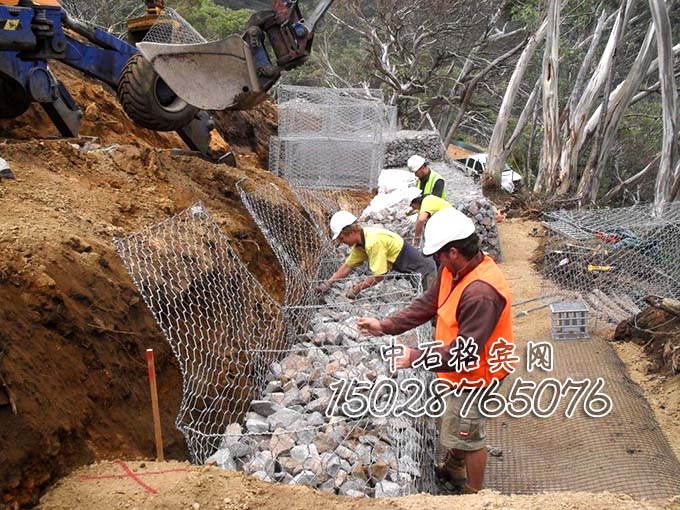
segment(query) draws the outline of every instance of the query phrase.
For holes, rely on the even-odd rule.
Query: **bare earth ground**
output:
[[[452,508],[471,510],[513,509],[522,510],[565,510],[570,509],[615,510],[667,510],[680,508],[680,500],[638,502],[628,497],[613,494],[555,493],[532,496],[504,496],[488,491],[468,496],[443,496],[417,495],[401,498],[377,499],[355,499],[324,494],[307,487],[298,487],[269,484],[240,473],[226,472],[214,467],[195,467],[185,463],[131,462],[127,465],[147,487],[142,486],[130,477],[97,479],[97,477],[123,474],[122,465],[106,462],[84,468],[62,481],[42,499],[39,510],[113,509],[152,510],[194,509],[199,510],[306,510],[310,509],[339,510],[397,510],[438,510]]]
[[[313,508],[336,509],[369,509],[438,510],[442,508],[543,510],[562,509],[591,509],[614,510],[642,509],[667,510],[680,508],[680,496],[667,500],[637,501],[627,496],[607,493],[594,494],[561,492],[527,496],[505,496],[491,491],[469,496],[443,496],[417,495],[397,499],[357,500],[327,495],[306,487],[296,487],[268,484],[239,473],[225,472],[212,467],[198,467],[183,463],[130,462],[126,465],[118,461],[97,464],[85,467],[59,482],[41,501],[39,508],[43,510],[106,508],[121,508],[141,510],[167,509],[254,510],[262,508],[276,510],[292,510]],[[508,220],[500,226],[505,260],[503,267],[513,290],[515,302],[540,295],[541,281],[528,259],[538,242],[528,235],[537,223],[518,220]],[[677,404],[680,393],[678,379],[659,382],[644,380],[644,360],[638,360],[625,344],[621,349],[634,377],[641,380],[646,390],[659,393],[651,401],[666,433],[677,449],[680,426],[677,411],[665,413],[661,406],[671,407]],[[527,338],[549,338],[549,311],[543,309],[516,319],[516,333]]]

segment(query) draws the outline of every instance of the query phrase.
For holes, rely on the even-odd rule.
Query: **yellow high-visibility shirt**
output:
[[[423,198],[420,209],[419,213],[427,212],[431,216],[437,212],[443,209],[452,208],[453,206],[447,201],[434,195],[428,195]]]
[[[369,267],[374,276],[378,276],[383,275],[390,271],[393,264],[401,252],[404,245],[404,240],[397,234],[381,228],[373,227],[364,227],[363,231],[365,242],[364,246],[355,245],[351,250],[345,264],[351,267],[360,266],[363,262],[368,261]]]

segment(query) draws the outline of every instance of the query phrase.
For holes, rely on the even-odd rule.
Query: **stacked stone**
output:
[[[431,164],[432,169],[442,175],[446,182],[447,199],[475,222],[477,235],[479,235],[481,248],[494,257],[497,261],[501,261],[501,249],[496,220],[496,210],[492,202],[483,195],[479,183],[474,182],[473,178],[468,176],[464,166],[455,162]]]
[[[476,231],[480,239],[480,243],[482,250],[492,256],[496,261],[500,262],[502,254],[496,221],[496,208],[488,199],[481,197],[473,200],[459,207],[459,209],[472,219],[475,223],[476,227]]]
[[[403,237],[407,241],[411,242],[413,238],[417,216],[415,212],[411,210],[410,205],[404,200],[391,208],[371,213],[361,217],[361,222],[365,225],[384,228],[396,233]]]
[[[376,418],[369,415],[351,419],[344,416],[339,406],[331,416],[325,415],[333,394],[332,383],[353,380],[377,382],[393,376],[377,351],[386,340],[374,340],[362,343],[354,325],[359,316],[376,313],[376,303],[370,301],[362,304],[330,308],[320,307],[312,319],[309,330],[295,347],[295,351],[269,366],[267,377],[268,384],[259,400],[253,401],[245,419],[245,429],[238,423],[229,424],[219,449],[206,461],[226,469],[240,470],[266,481],[308,485],[332,493],[356,497],[392,497],[404,495],[412,491],[421,475],[421,466],[414,457],[424,439],[418,428],[419,420],[400,418]],[[407,281],[390,280],[371,290],[388,295],[412,293]],[[336,288],[326,299],[333,303],[343,302],[345,288]],[[401,341],[413,345],[418,344],[415,331],[400,336]],[[396,310],[394,305],[381,308],[381,314]],[[377,404],[384,405],[388,397],[385,392]],[[347,395],[341,395],[338,400],[341,405]]]
[[[441,161],[443,157],[441,141],[437,132],[433,131],[413,131],[404,130],[393,132],[385,132],[383,135],[383,141],[385,145],[384,160],[384,168],[405,167],[407,162],[408,158],[415,154],[420,155],[429,161]]]
[[[496,210],[493,204],[480,194],[468,201],[455,203],[458,209],[472,219],[476,226],[476,231],[479,237],[482,250],[493,256],[495,260],[501,262],[501,250],[496,221]],[[389,209],[371,213],[362,217],[362,224],[386,228],[398,234],[409,242],[413,242],[415,227],[415,215],[410,211],[410,207],[404,201]]]

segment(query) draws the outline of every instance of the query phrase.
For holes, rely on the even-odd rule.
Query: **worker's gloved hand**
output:
[[[347,298],[353,300],[357,298],[361,291],[361,288],[357,287],[358,286],[353,286],[349,292],[346,295]]]
[[[328,282],[323,282],[316,287],[316,291],[321,295],[322,295],[326,294],[329,290],[331,286],[332,285]]]

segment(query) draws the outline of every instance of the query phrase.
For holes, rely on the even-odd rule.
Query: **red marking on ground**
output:
[[[130,469],[128,465],[122,461],[118,460],[113,462],[122,468],[125,474],[111,475],[91,476],[85,475],[80,477],[81,480],[117,479],[130,478],[147,492],[153,494],[157,494],[158,491],[145,483],[140,477],[140,475],[145,476],[177,472],[186,472],[190,470],[181,468],[147,472],[143,473],[136,473]]]
[[[115,479],[127,478],[130,475],[126,474],[120,474],[116,475],[101,475],[97,476],[85,475],[78,477],[82,480]],[[139,474],[144,476],[164,474],[168,473],[181,472],[188,472],[188,469],[167,469],[169,470],[154,471],[144,472]]]

